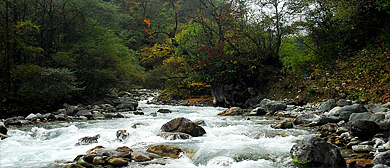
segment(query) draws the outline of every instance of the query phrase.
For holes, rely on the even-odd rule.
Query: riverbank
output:
[[[282,101],[276,101],[264,99],[255,106],[248,109],[243,109],[236,107],[225,110],[221,109],[218,113],[215,113],[215,117],[228,119],[231,117],[235,118],[238,116],[241,120],[259,123],[272,123],[271,128],[266,128],[275,131],[282,130],[289,131],[293,129],[300,129],[305,128],[317,132],[316,136],[329,142],[337,146],[341,149],[341,154],[349,167],[371,167],[381,162],[373,160],[377,157],[382,156],[389,152],[390,148],[389,142],[390,128],[388,126],[390,122],[389,111],[390,113],[390,103],[384,104],[368,105],[361,101],[353,101],[342,99],[336,101],[331,99],[323,103],[309,103],[303,106],[299,106],[288,104]],[[94,121],[98,122],[102,121],[111,122],[109,119],[115,120],[138,116],[147,118],[168,115],[174,115],[179,112],[176,108],[181,107],[186,104],[178,104],[178,106],[154,105],[150,103],[157,101],[148,101],[149,106],[162,107],[154,112],[149,111],[143,107],[138,107],[138,103],[130,105],[131,100],[142,100],[147,101],[146,97],[156,96],[157,92],[145,90],[143,94],[133,94],[124,92],[116,99],[110,100],[114,105],[108,104],[108,100],[103,100],[94,105],[80,105],[75,108],[75,106],[68,105],[54,113],[47,115],[32,114],[24,118],[19,117],[6,119],[4,123],[0,123],[0,129],[2,134],[2,138],[6,138],[7,132],[7,127],[14,129],[25,126],[30,125],[34,127],[45,127],[45,125],[68,124],[76,123],[86,121]],[[167,162],[158,162],[155,157],[162,158],[145,151],[138,151],[145,154],[139,157],[150,158],[147,164],[162,164]],[[159,134],[159,136],[177,139],[185,139],[185,137],[192,137],[185,134]],[[131,124],[132,129],[143,127],[144,123],[140,122]],[[83,138],[87,138],[93,142],[97,141],[101,137],[96,135]],[[117,141],[124,141],[118,137],[126,137],[131,136],[124,131],[124,136],[117,135]],[[270,137],[281,136],[287,136],[290,134],[278,133]],[[203,119],[195,122],[200,125],[207,124]],[[125,163],[130,163],[136,159],[130,156]],[[206,104],[197,103],[198,106],[206,106]],[[74,162],[86,161],[80,158]],[[108,163],[111,159],[107,159],[103,161]],[[82,144],[84,142],[79,139],[78,143]],[[141,160],[137,165],[146,162]],[[182,101],[177,101],[171,100],[171,102],[184,102]],[[124,158],[116,155],[114,156],[118,158]],[[94,164],[92,159],[90,162],[89,164]],[[227,125],[235,123],[227,122]],[[70,112],[73,108],[74,112]]]

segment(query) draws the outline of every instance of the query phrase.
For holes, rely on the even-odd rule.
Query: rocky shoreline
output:
[[[290,154],[295,165],[299,167],[390,167],[390,102],[385,104],[364,104],[364,102],[341,99],[337,101],[331,99],[323,103],[309,103],[303,106],[289,105],[282,101],[263,99],[259,104],[249,109],[242,109],[238,107],[232,107],[220,113],[219,116],[242,116],[249,121],[254,116],[262,116],[266,115],[279,122],[271,127],[278,129],[288,129],[296,127],[306,127],[318,131],[316,136],[298,143],[292,147]],[[157,96],[158,92],[149,90],[139,90],[131,92],[124,92],[115,98],[106,99],[87,105],[67,105],[53,113],[41,114],[31,114],[26,117],[13,117],[0,121],[0,139],[7,139],[7,127],[16,127],[31,124],[37,125],[56,122],[69,122],[81,120],[93,120],[119,118],[123,118],[122,112],[131,112],[136,115],[144,115],[141,109],[137,109],[138,101]],[[71,162],[64,167],[119,167],[134,164],[146,165],[151,164],[165,164],[164,159],[185,156],[190,157],[195,152],[185,149],[167,145],[157,145],[140,148],[131,149],[127,147],[121,147],[117,149],[108,149],[98,146],[77,157]],[[161,127],[162,132],[158,136],[168,139],[187,139],[193,136],[201,136],[206,133],[202,127],[202,121],[193,122],[184,118],[175,118]],[[148,103],[176,105],[209,106],[210,100],[189,103],[185,101],[163,101],[156,99]],[[100,136],[99,134],[92,137],[82,137],[76,145],[94,144]],[[117,141],[125,141],[129,135],[126,130],[117,130]],[[170,109],[160,109],[158,113],[171,113]]]
[[[288,129],[297,126],[301,126],[313,128],[318,132],[317,136],[297,144],[292,148],[290,154],[293,158],[293,162],[299,167],[373,167],[377,168],[390,166],[390,102],[385,104],[373,104],[363,105],[361,101],[353,101],[342,99],[336,101],[331,99],[323,103],[308,104],[301,107],[292,105],[288,105],[284,102],[265,99],[252,109],[242,109],[238,107],[232,107],[219,114],[222,116],[234,116],[238,115],[247,116],[249,120],[251,116],[265,115],[274,116],[276,120],[280,120],[280,122],[272,127],[276,129]]]

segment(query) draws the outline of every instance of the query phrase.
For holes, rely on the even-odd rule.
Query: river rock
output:
[[[263,108],[259,107],[258,107],[254,109],[250,112],[250,115],[266,115],[267,113]]]
[[[161,113],[172,113],[172,111],[168,109],[160,109],[156,112]]]
[[[173,140],[182,139],[190,139],[191,137],[191,135],[185,133],[177,132],[162,132],[164,133],[160,133],[156,136],[159,136],[165,139]]]
[[[0,134],[0,139],[2,140],[7,138],[8,136],[1,133]]]
[[[385,120],[385,115],[383,114],[374,114],[369,112],[366,112],[362,113],[355,113],[351,114],[350,119],[349,117],[349,122],[352,122],[357,120],[361,120],[374,121],[376,123],[380,123],[384,118]]]
[[[196,137],[204,135],[206,133],[204,129],[200,126],[188,119],[180,117],[181,118],[177,118],[173,119],[162,126],[161,129],[164,132],[180,132],[188,134],[194,137]]]
[[[322,104],[321,105],[319,109],[319,111],[324,112],[329,111],[335,107],[336,107],[336,103],[334,99],[330,99],[326,102],[325,102]]]
[[[381,152],[375,156],[374,160],[373,158],[373,163],[374,165],[383,164],[383,165],[390,166],[390,151],[385,151],[387,152]]]
[[[364,107],[368,108],[366,109],[374,113],[382,112],[386,112],[390,110],[389,109],[380,104],[369,104]]]
[[[389,166],[381,164],[378,164],[372,167],[373,168],[390,168]]]
[[[195,121],[194,122],[194,123],[200,126],[206,126],[206,122],[203,120],[197,120]]]
[[[258,106],[259,107],[265,110],[268,114],[273,115],[273,113],[274,113],[279,110],[285,110],[287,107],[286,103],[281,101],[276,101],[267,99],[263,99]]]
[[[78,106],[72,106],[74,105],[70,106],[67,106],[66,109],[66,114],[69,115],[73,115],[71,116],[76,115],[76,113],[77,113],[79,109],[78,110]]]
[[[293,122],[290,120],[284,120],[275,125],[273,125],[270,127],[277,129],[284,129],[293,128]]]
[[[148,156],[144,154],[140,153],[135,153],[133,154],[132,155],[132,160],[134,160],[136,162],[144,162],[152,160],[153,159]]]
[[[371,145],[353,145],[352,148],[353,151],[357,153],[367,153],[373,150],[373,146]]]
[[[124,141],[128,139],[130,135],[127,131],[128,130],[119,130],[116,132],[116,136],[119,141]]]
[[[2,122],[0,122],[0,133],[6,135],[7,135],[8,130],[4,123]]]
[[[91,111],[87,110],[81,110],[77,112],[76,115],[77,116],[84,116],[88,118],[92,118],[93,117],[93,113],[92,115]]]
[[[123,167],[128,165],[128,161],[127,161],[122,158],[113,158],[109,160],[108,159],[108,164],[109,164],[115,167]]]
[[[121,98],[120,100],[119,98],[120,104],[117,105],[116,108],[117,111],[134,111],[136,110],[138,106],[138,102],[135,100],[133,100],[129,98]]]
[[[98,139],[100,138],[100,134],[98,134],[92,137],[87,136],[79,139],[77,143],[76,142],[76,146],[81,145],[88,145],[94,143],[98,143]]]
[[[239,107],[233,107],[229,108],[222,112],[217,115],[221,116],[234,116],[241,115],[243,114],[243,110]]]
[[[350,100],[343,99],[339,99],[339,101],[337,101],[336,105],[339,107],[347,106],[348,105],[352,105],[352,101]]]
[[[374,121],[362,120],[357,120],[350,123],[350,130],[352,135],[359,137],[359,139],[363,139],[364,140],[372,137],[379,131],[379,127]]]
[[[43,119],[44,118],[48,120],[55,120],[56,118],[54,114],[50,113],[47,113],[43,115]]]
[[[335,107],[332,109],[327,113],[325,113],[325,115],[330,116],[339,116],[343,108],[341,107]]]
[[[136,111],[132,113],[135,115],[144,115],[144,112]]]
[[[335,167],[333,168],[340,167],[346,167],[346,162],[342,156],[338,147],[323,140],[315,137],[312,137],[294,145],[290,151],[290,154],[293,159],[294,164],[300,167]]]
[[[367,110],[363,105],[359,104],[352,104],[354,105],[350,105],[342,107],[342,109],[341,109],[339,117],[344,120],[347,121],[348,121],[351,114],[356,113],[360,113],[367,112]]]
[[[28,115],[25,119],[30,121],[34,121],[38,119],[38,117],[34,114],[32,113]]]
[[[150,145],[149,147],[148,145],[147,151],[153,153],[157,154],[163,157],[178,158],[179,158],[181,152],[182,153],[192,156],[195,152],[190,150],[186,150],[186,149],[174,146],[166,145]]]
[[[309,124],[318,119],[319,119],[319,116],[315,114],[310,114],[310,113],[308,114],[301,114],[297,116],[294,120],[294,124],[298,125],[303,124]]]
[[[324,116],[320,116],[317,120],[312,123],[312,125],[314,125],[318,126],[323,125],[329,123],[337,123],[341,121],[341,119],[339,117],[335,116],[328,116],[322,115]]]

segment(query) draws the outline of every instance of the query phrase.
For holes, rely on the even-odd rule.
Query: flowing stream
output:
[[[225,108],[154,105],[146,104],[146,101],[141,101],[139,106],[145,114],[141,116],[130,113],[123,113],[127,118],[104,120],[93,120],[38,126],[28,126],[16,128],[10,128],[8,134],[10,138],[0,141],[0,168],[12,167],[16,168],[23,167],[55,167],[67,161],[71,161],[77,156],[98,145],[114,149],[125,145],[131,148],[155,144],[168,144],[193,150],[197,153],[191,158],[184,156],[179,159],[168,159],[166,165],[153,165],[143,166],[132,163],[129,167],[231,167],[249,168],[256,167],[262,168],[275,167],[292,167],[292,161],[289,155],[290,148],[298,141],[313,135],[313,133],[302,129],[290,129],[282,130],[270,128],[275,122],[261,116],[257,117],[226,117],[216,116]],[[167,140],[157,136],[162,125],[175,117],[184,117],[193,121],[204,120],[207,126],[201,126],[207,131],[203,137],[196,137],[186,140]],[[100,134],[99,144],[81,146],[75,146],[79,138],[96,135]],[[131,135],[128,141],[122,142],[116,141],[116,130],[126,129]],[[164,114],[158,113],[157,118],[149,115],[162,108],[172,109],[172,113]],[[136,124],[136,128],[131,127]]]

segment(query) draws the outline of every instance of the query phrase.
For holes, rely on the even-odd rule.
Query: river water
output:
[[[197,153],[191,158],[184,156],[179,159],[168,159],[166,166],[158,165],[138,166],[142,167],[224,167],[254,168],[293,167],[289,153],[290,149],[297,141],[313,135],[313,133],[302,129],[293,129],[281,130],[270,128],[276,122],[269,120],[265,117],[247,117],[228,117],[216,116],[225,108],[157,105],[148,105],[145,101],[141,101],[139,106],[145,114],[143,116],[124,113],[127,118],[104,120],[92,120],[41,126],[29,126],[17,128],[10,128],[8,134],[10,138],[0,141],[0,168],[12,167],[16,168],[23,167],[56,167],[67,161],[71,161],[77,156],[98,145],[114,149],[123,146],[135,148],[153,144],[168,144],[193,150]],[[156,135],[160,132],[161,125],[177,117],[184,117],[193,121],[204,120],[207,126],[202,126],[207,133],[201,137],[196,137],[186,140],[166,140]],[[100,133],[99,143],[83,146],[75,146],[79,138],[96,135]],[[126,129],[131,135],[128,141],[122,142],[116,141],[116,130]],[[164,114],[158,113],[157,117],[148,115],[162,108],[171,109],[173,113]],[[131,167],[138,167],[133,163]],[[131,127],[136,124],[136,128]]]

